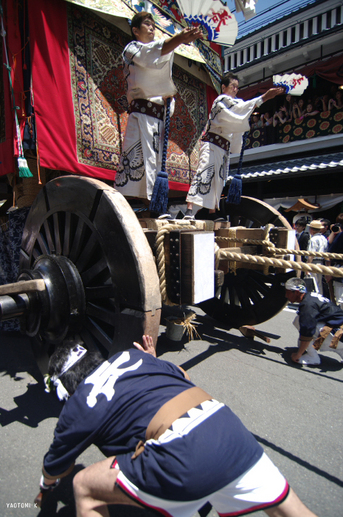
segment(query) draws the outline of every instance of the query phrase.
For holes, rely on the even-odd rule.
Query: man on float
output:
[[[115,180],[114,187],[125,196],[131,196],[151,200],[157,174],[161,169],[164,128],[165,105],[166,99],[175,95],[176,89],[172,79],[172,67],[175,48],[182,44],[188,44],[202,37],[202,31],[198,28],[187,28],[170,38],[154,41],[155,33],[155,23],[150,13],[143,11],[136,14],[131,20],[131,31],[135,41],[130,42],[125,48],[123,52],[124,74],[127,85],[127,97],[130,113],[124,138],[122,154]],[[171,115],[174,111],[174,98],[171,103]]]
[[[215,100],[212,106],[205,132],[201,139],[202,141],[197,172],[194,176],[186,199],[187,205],[186,218],[194,217],[193,205],[196,205],[195,213],[202,208],[208,208],[212,214],[219,208],[219,202],[223,188],[227,180],[229,164],[229,153],[240,153],[242,145],[242,137],[244,132],[249,131],[250,127],[249,121],[251,114],[255,108],[260,106],[265,102],[286,91],[283,87],[272,88],[262,95],[249,101],[244,101],[236,97],[239,86],[238,77],[229,71],[221,80],[221,93]]]

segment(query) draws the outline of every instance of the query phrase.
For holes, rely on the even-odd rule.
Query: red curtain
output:
[[[68,42],[66,2],[51,0],[28,0],[30,28],[30,39],[32,58],[32,83],[34,99],[37,131],[37,139],[41,165],[50,169],[63,171],[105,179],[114,179],[114,171],[93,167],[78,163],[76,152],[76,137],[74,112],[72,98]]]
[[[16,110],[20,125],[23,126],[25,119],[21,53],[21,46],[22,46],[19,26],[18,13],[14,6],[12,1],[4,2],[4,16],[3,21],[6,34],[5,44],[2,38],[2,63],[7,64],[7,60],[11,70],[9,71],[6,66],[3,66],[3,89],[4,95],[3,99],[4,119],[2,124],[0,140],[0,175],[14,173],[15,169],[14,155],[18,156],[18,151],[15,127],[15,118],[14,105],[20,109]]]

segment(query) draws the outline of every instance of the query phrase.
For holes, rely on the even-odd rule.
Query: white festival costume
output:
[[[126,196],[133,196],[150,200],[157,174],[161,169],[164,120],[145,114],[145,107],[140,112],[130,113],[125,134],[122,154],[115,181],[115,188]],[[163,106],[164,102],[163,97],[171,97],[177,92],[172,79],[173,52],[161,56],[163,41],[159,40],[146,44],[136,41],[130,42],[123,51],[124,73],[127,84],[127,97],[129,105],[134,99],[144,99],[156,104]],[[171,109],[171,116],[174,106],[172,102]]]
[[[225,150],[210,142],[204,141],[201,146],[198,169],[194,177],[186,199],[186,201],[198,206],[210,209],[219,208],[220,197],[224,186],[226,182],[229,168],[229,153]],[[206,133],[210,132],[220,136],[230,141],[230,153],[240,153],[243,133],[250,129],[249,120],[251,114],[255,107],[262,105],[262,96],[248,101],[236,98],[235,99],[225,94],[221,94],[215,100],[212,106],[210,116],[206,128]]]

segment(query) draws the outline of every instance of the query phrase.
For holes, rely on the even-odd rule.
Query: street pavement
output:
[[[321,353],[322,363],[319,367],[302,367],[291,363],[290,356],[297,343],[297,332],[292,323],[296,312],[288,308],[270,320],[255,327],[271,338],[269,345],[259,338],[247,339],[236,329],[224,329],[197,309],[197,331],[202,338],[189,341],[186,334],[180,342],[174,342],[167,338],[165,325],[161,325],[158,346],[158,356],[181,366],[187,370],[192,380],[215,398],[226,403],[241,419],[285,476],[298,495],[311,510],[321,517],[337,517],[343,515],[343,455],[342,448],[343,426],[343,366],[335,352]],[[51,493],[42,511],[34,507],[33,500],[37,494],[43,456],[51,442],[61,405],[53,395],[44,393],[42,377],[32,354],[29,339],[19,334],[2,333],[0,342],[1,420],[0,434],[1,444],[0,467],[0,517],[75,517],[72,490],[72,474],[63,480],[60,486]],[[94,446],[78,457],[74,473],[104,457]],[[146,517],[150,512],[132,508],[120,507],[115,510],[112,506],[110,515],[124,517]],[[212,508],[208,517],[216,517],[216,513]],[[264,512],[257,512],[251,515],[261,517]]]

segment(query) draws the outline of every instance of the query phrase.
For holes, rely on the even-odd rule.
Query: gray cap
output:
[[[298,291],[304,293],[306,292],[306,285],[304,281],[300,278],[292,278],[288,280],[287,280],[285,284],[285,289],[287,290],[294,291]]]

